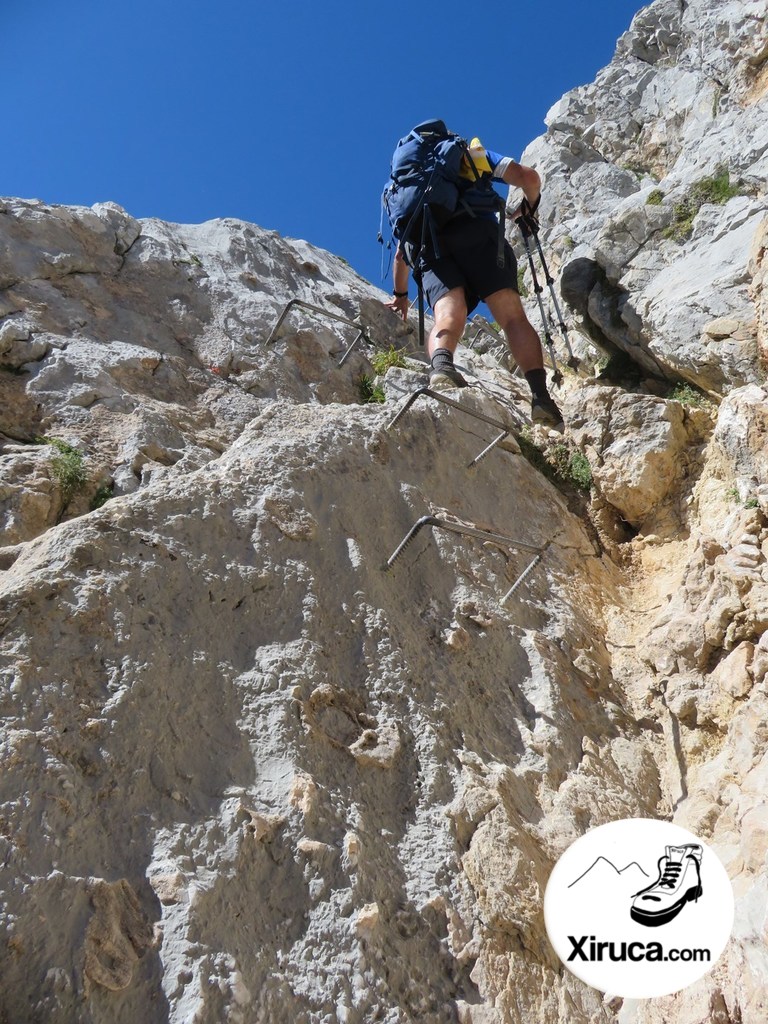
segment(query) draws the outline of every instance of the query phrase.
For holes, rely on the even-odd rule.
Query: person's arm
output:
[[[398,245],[394,258],[393,271],[393,292],[402,294],[394,294],[393,299],[387,306],[396,312],[405,320],[407,316],[410,304],[408,295],[409,277],[409,268]]]
[[[502,176],[502,180],[510,185],[521,189],[531,207],[535,207],[541,193],[541,178],[534,168],[510,161]]]

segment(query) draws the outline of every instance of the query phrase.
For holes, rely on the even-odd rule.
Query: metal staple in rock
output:
[[[453,399],[449,398],[440,392],[433,390],[426,385],[415,390],[406,400],[393,418],[387,425],[385,430],[392,430],[419,397],[426,396],[484,422],[501,429],[501,433],[477,456],[468,464],[467,469],[475,466],[483,459],[503,440],[511,433],[511,428],[505,426],[503,422],[478,411],[470,409]]]
[[[532,572],[541,561],[544,553],[550,542],[541,547],[488,531],[443,519],[432,515],[428,515],[420,518],[411,528],[382,568],[387,572],[401,556],[407,547],[414,539],[420,530],[426,526],[436,528],[513,548],[535,552],[536,556],[500,601],[504,604]]]
[[[542,549],[536,555],[526,568],[518,577],[511,587],[501,599],[501,604],[505,605],[510,598],[532,573],[542,560],[544,553],[551,542],[549,540]]]
[[[316,305],[297,299],[292,299],[284,307],[264,344],[269,346],[275,339],[279,329],[293,307],[301,307],[328,318],[352,327],[358,330],[358,334],[343,354],[337,365],[341,367],[352,352],[363,338],[370,344],[370,340],[358,321],[354,321]]]

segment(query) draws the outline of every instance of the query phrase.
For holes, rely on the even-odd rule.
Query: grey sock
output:
[[[431,364],[432,370],[440,370],[446,367],[453,368],[453,353],[449,350],[445,348],[438,348],[434,353],[431,359]]]

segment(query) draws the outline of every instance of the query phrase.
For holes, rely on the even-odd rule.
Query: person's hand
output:
[[[393,296],[392,301],[386,304],[387,308],[391,309],[400,316],[403,320],[407,320],[407,317],[410,306],[409,296],[406,295],[402,296]]]
[[[533,206],[525,197],[518,208],[513,212],[512,217],[514,223],[518,226],[525,237],[532,235],[537,235],[539,231],[539,223],[536,211],[539,205],[538,200]]]

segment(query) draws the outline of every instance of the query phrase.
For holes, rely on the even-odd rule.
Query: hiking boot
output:
[[[654,883],[634,896],[630,912],[631,919],[641,924],[654,927],[666,924],[679,914],[685,904],[690,901],[697,901],[702,894],[700,867],[702,856],[702,847],[697,844],[687,844],[683,846],[666,846],[664,855],[658,862],[659,876]]]
[[[532,401],[531,412],[531,420],[534,425],[542,425],[562,433],[564,430],[564,423],[562,415],[556,403],[549,395],[539,397],[534,397]]]
[[[433,369],[430,374],[429,383],[429,387],[438,390],[445,390],[457,388],[461,388],[469,386],[467,381],[459,371],[452,365],[443,365],[437,369]]]

